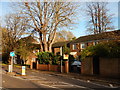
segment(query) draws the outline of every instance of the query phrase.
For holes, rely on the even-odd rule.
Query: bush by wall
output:
[[[56,65],[60,62],[59,61],[60,56],[58,55],[54,55],[53,53],[49,52],[38,52],[37,55],[38,58],[36,59],[39,60],[40,65],[41,64],[51,64]]]

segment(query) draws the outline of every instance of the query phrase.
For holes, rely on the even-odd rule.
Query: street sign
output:
[[[15,56],[15,53],[14,52],[10,52],[10,56]]]

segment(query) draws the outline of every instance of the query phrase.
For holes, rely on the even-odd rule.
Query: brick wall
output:
[[[93,58],[91,57],[86,57],[88,58],[84,58],[86,59],[82,61],[81,66],[81,74],[92,75],[93,73]]]
[[[120,58],[99,58],[99,75],[102,76],[107,77],[120,78]],[[84,58],[86,59],[82,61],[81,68],[81,74],[91,75],[95,74],[93,72],[93,69],[95,69],[93,66],[93,58],[91,57],[86,57],[88,58]]]
[[[49,69],[48,65],[42,64],[38,64],[37,69],[39,70],[48,71]]]
[[[49,65],[43,64],[37,64],[37,69],[43,71],[51,71],[60,72],[61,70],[61,69],[60,65],[53,65],[47,64]],[[62,68],[63,72],[65,72],[65,67],[63,65]]]
[[[100,58],[100,75],[102,76],[113,77],[120,78],[120,58]]]

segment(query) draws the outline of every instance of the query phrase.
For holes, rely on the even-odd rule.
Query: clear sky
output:
[[[81,10],[79,13],[80,15],[79,20],[76,22],[78,23],[74,29],[75,30],[69,30],[74,33],[73,34],[77,37],[84,36],[88,34],[86,31],[86,22],[87,20],[85,16],[84,11]],[[110,11],[110,13],[115,14],[113,18],[113,23],[115,27],[116,31],[118,28],[118,2],[109,2],[108,7],[108,8]],[[10,10],[9,5],[11,3],[8,2],[0,1],[0,18],[1,16],[3,20],[3,17],[11,12],[11,8]],[[85,2],[78,2],[81,3],[81,8],[84,9],[85,7]]]

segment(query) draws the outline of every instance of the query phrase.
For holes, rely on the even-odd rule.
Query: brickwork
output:
[[[60,68],[61,70],[60,65],[53,65],[47,64],[49,65],[43,64],[37,64],[37,69],[43,71],[51,71],[60,72],[61,71]],[[65,68],[66,67],[62,66],[62,71],[65,72]]]
[[[102,76],[107,77],[120,78],[120,58],[99,58],[99,75]],[[93,58],[91,57],[87,57],[86,59],[82,61],[81,68],[81,74],[91,75],[95,74],[93,72],[93,70],[96,68],[92,66],[94,66],[93,63]]]
[[[86,58],[86,59],[82,61],[81,68],[81,74],[92,75],[93,73],[93,58],[91,57],[90,57]]]
[[[108,58],[110,59],[106,58],[100,58],[100,75],[102,76],[113,77],[120,78],[120,58]]]

